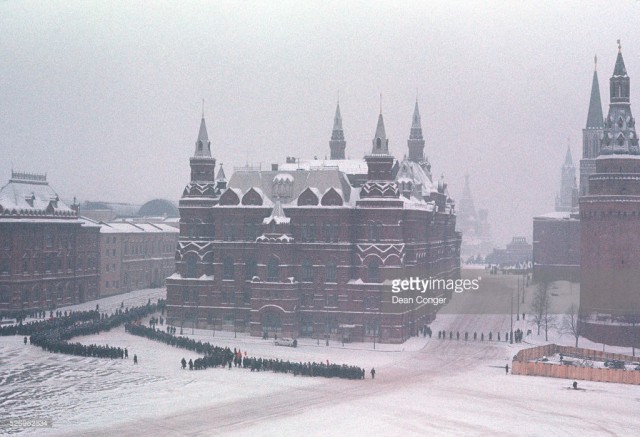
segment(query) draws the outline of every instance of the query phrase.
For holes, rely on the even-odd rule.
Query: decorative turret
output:
[[[376,130],[372,144],[373,145],[371,155],[388,155],[389,153],[388,145],[389,141],[386,136],[383,117],[381,111],[378,118]]]
[[[601,154],[605,155],[616,154],[627,154],[636,155],[640,154],[637,135],[635,131],[635,121],[631,113],[630,106],[630,80],[627,74],[621,51],[620,41],[618,39],[618,54],[613,74],[610,80],[610,103],[609,112],[604,124],[604,130],[601,145]]]
[[[190,158],[191,174],[191,181],[194,182],[203,183],[214,182],[215,159],[211,155],[211,149],[206,127],[204,113],[201,122],[195,149],[194,156]]]
[[[226,189],[228,181],[224,172],[223,167],[221,162],[220,167],[218,173],[216,177],[216,187],[218,190],[222,190]]]
[[[338,101],[334,118],[334,122],[333,129],[330,142],[329,141],[331,156],[330,154],[330,159],[333,160],[345,159],[345,153],[346,143],[343,129],[342,124],[342,120],[340,111],[339,102]]]
[[[216,161],[211,155],[211,148],[203,112],[198,135],[195,145],[195,150],[194,154],[190,159],[191,175],[190,182],[185,188],[183,192],[183,199],[188,199],[209,202],[213,200],[217,201],[222,186],[226,187],[226,179],[221,167],[218,178],[214,177]],[[224,179],[224,183],[217,182],[221,175]]]
[[[361,197],[390,197],[398,198],[400,194],[397,183],[393,179],[392,170],[394,161],[394,157],[389,154],[388,143],[386,136],[382,113],[380,112],[376,129],[373,141],[372,154],[365,156],[368,168],[368,179],[361,189]]]
[[[422,132],[421,121],[417,99],[416,99],[409,139],[408,141],[409,155],[408,160],[415,162],[420,162],[424,161],[424,149],[425,143]]]

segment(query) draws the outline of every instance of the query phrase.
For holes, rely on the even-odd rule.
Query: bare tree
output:
[[[579,312],[578,307],[573,303],[564,315],[561,323],[560,330],[561,334],[569,334],[573,336],[575,340],[575,347],[578,348],[578,341],[581,334],[581,325],[579,321]]]
[[[537,327],[537,335],[540,335],[540,330],[541,326],[546,319],[546,315],[548,312],[549,290],[549,283],[546,281],[541,281],[538,285],[532,300],[530,309],[533,317],[532,321]]]
[[[544,325],[545,333],[545,341],[548,341],[548,328],[554,326],[555,319],[553,315],[549,313],[551,303],[550,288],[550,283],[546,281],[543,281],[539,283],[532,300],[530,307],[532,314],[532,321],[537,325],[537,335],[540,335],[540,329],[542,325]]]

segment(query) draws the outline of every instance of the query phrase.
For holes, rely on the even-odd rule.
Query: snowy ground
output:
[[[434,338],[414,338],[400,345],[349,344],[316,345],[315,340],[302,339],[297,349],[274,346],[272,342],[237,334],[197,330],[192,337],[245,350],[251,355],[310,361],[329,361],[377,368],[376,378],[357,381],[300,377],[239,369],[180,370],[180,358],[196,358],[196,354],[126,334],[122,328],[98,335],[76,338],[81,342],[124,346],[139,356],[140,364],[134,367],[132,360],[110,360],[54,355],[24,344],[19,337],[0,337],[0,411],[12,418],[52,417],[55,427],[19,430],[22,435],[294,435],[545,435],[606,434],[635,435],[640,426],[640,392],[637,386],[580,381],[581,391],[567,389],[572,381],[551,378],[505,375],[504,367],[520,348],[544,343],[544,335],[527,337],[524,344],[437,339],[437,330],[481,332],[510,330],[510,314],[486,314],[483,305],[495,305],[494,299],[509,300],[516,280],[512,276],[483,277],[482,298],[463,293],[455,296],[448,309],[455,313],[439,315],[433,324]],[[158,290],[148,290],[99,302],[101,310],[111,310],[125,300],[125,306],[138,305],[162,295]],[[548,340],[571,345],[574,341],[552,331]],[[514,319],[515,327],[526,331],[526,322]],[[590,347],[582,338],[579,346]],[[95,303],[88,303],[86,309],[95,308]]]

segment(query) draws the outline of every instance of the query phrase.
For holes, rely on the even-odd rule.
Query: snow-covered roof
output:
[[[351,175],[355,175],[357,174],[364,175],[368,174],[368,167],[366,161],[362,159],[324,160],[298,160],[294,163],[279,164],[279,169],[283,171],[289,171],[294,172],[298,170],[305,170],[329,168],[333,168],[337,167],[341,172]]]
[[[165,224],[157,223],[143,223],[121,222],[112,222],[110,223],[100,223],[101,225],[100,233],[164,233],[179,234],[179,229]]]
[[[50,187],[46,179],[46,175],[12,172],[12,176],[8,183],[0,190],[0,215],[39,216],[65,216],[70,217],[75,216],[75,212],[59,198],[58,194]]]
[[[536,216],[535,215],[534,220],[539,219],[548,219],[563,220],[567,220],[571,219],[571,212],[563,212],[553,211],[555,212],[550,212],[542,215]]]

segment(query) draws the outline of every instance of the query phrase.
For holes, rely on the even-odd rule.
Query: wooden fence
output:
[[[519,375],[529,375],[581,380],[622,383],[640,385],[640,371],[602,368],[581,367],[570,365],[562,365],[545,362],[532,362],[542,357],[561,353],[569,359],[574,358],[600,361],[609,360],[620,360],[628,362],[638,361],[638,358],[626,355],[609,353],[588,349],[550,344],[522,350],[514,357],[512,364],[512,373]]]

